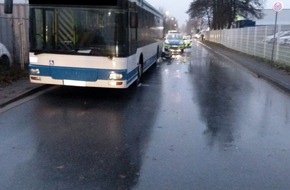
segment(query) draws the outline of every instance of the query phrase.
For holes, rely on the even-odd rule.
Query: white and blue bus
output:
[[[113,88],[127,88],[134,83],[138,84],[143,73],[153,65],[155,64],[161,54],[163,43],[163,23],[162,14],[156,9],[144,0],[106,0],[102,1],[92,0],[29,0],[29,37],[30,45],[29,60],[30,82],[35,83],[75,86]],[[5,8],[9,7],[9,3]]]

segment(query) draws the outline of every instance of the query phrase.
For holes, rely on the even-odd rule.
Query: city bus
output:
[[[162,14],[145,0],[106,0],[102,1],[84,0],[29,0],[29,62],[30,82],[35,83],[87,87],[116,88],[127,88],[133,84],[139,84],[143,73],[156,63],[161,54],[163,46],[163,18]],[[12,11],[12,0],[5,0],[5,13]]]

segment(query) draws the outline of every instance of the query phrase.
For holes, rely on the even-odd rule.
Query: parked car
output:
[[[164,51],[165,55],[179,54],[184,52],[185,47],[183,37],[181,33],[169,33],[171,34],[167,34],[166,38],[165,36],[164,47]]]
[[[201,33],[196,33],[195,35],[194,33],[194,38],[197,39],[199,39],[201,37]]]
[[[290,33],[288,36],[284,36],[279,38],[277,42],[279,45],[290,45]]]
[[[9,52],[5,46],[3,45],[5,44],[0,43],[0,67],[3,68],[10,67],[12,62],[11,56]]]
[[[276,33],[274,39],[274,34],[272,35],[266,36],[263,40],[263,42],[268,43],[273,43],[274,41],[275,37],[276,38],[278,42],[279,38],[290,35],[290,31],[280,31]]]
[[[188,36],[184,36],[183,39],[185,46],[185,48],[193,46],[192,45],[192,40],[191,36],[187,35]]]

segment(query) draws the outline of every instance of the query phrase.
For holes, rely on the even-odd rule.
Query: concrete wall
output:
[[[0,40],[6,47],[12,56],[13,64],[22,64],[28,63],[28,50],[29,52],[28,46],[29,42],[28,37],[28,8],[27,4],[15,4],[13,8],[13,14],[4,14],[4,8],[3,4],[0,4]]]

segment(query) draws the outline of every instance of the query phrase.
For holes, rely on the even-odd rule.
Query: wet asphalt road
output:
[[[196,43],[181,56],[177,56],[171,60],[165,60],[147,72],[140,87],[121,90],[63,87],[56,87],[21,102],[5,112],[0,113],[0,190],[49,190],[53,189],[116,190],[130,189],[139,190],[233,190],[238,189],[257,190],[290,189],[290,96],[261,79],[254,76],[240,67],[224,60],[219,60],[212,54]]]

